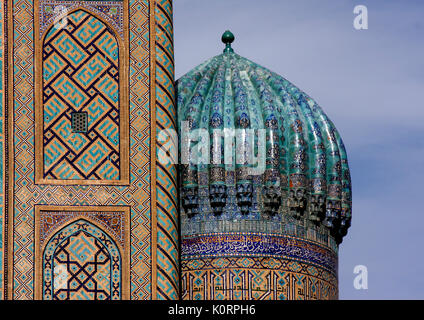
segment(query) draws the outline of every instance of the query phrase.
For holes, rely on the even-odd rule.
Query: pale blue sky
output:
[[[336,125],[347,147],[353,183],[353,224],[340,249],[340,299],[424,299],[424,259],[423,255],[424,233],[424,203],[422,194],[424,185],[424,65],[424,1],[402,0],[233,0],[174,0],[175,55],[176,79],[209,58],[222,52],[221,34],[228,28],[237,36],[233,47],[236,52],[282,75],[313,97],[323,108]],[[369,9],[369,30],[356,31],[353,27],[353,8],[361,3]],[[358,291],[353,288],[353,268],[359,264],[368,266],[369,289]]]

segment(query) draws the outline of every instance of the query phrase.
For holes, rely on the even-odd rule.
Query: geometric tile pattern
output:
[[[46,179],[75,180],[84,179],[95,180],[120,180],[119,89],[119,52],[117,40],[113,34],[106,25],[95,17],[82,10],[78,10],[68,15],[66,27],[57,29],[53,26],[44,39],[43,48],[43,126],[44,165],[43,176]],[[82,112],[88,115],[88,127],[85,133],[73,131],[71,121],[77,112]]]
[[[149,31],[150,20],[152,19],[149,14],[149,0],[133,0],[129,1],[130,56],[130,122],[131,144],[131,187],[127,192],[128,196],[121,201],[131,203],[131,251],[131,299],[136,300],[152,299],[152,273],[151,230],[152,208],[155,204],[151,201],[151,190],[152,186],[150,165],[151,153],[151,125],[150,121],[151,115],[150,86],[151,75],[149,71],[150,63],[154,63],[154,57],[151,53]],[[132,189],[137,188],[134,194]]]
[[[156,180],[157,220],[158,228],[157,239],[158,243],[157,250],[157,295],[154,299],[162,299],[166,300],[179,298],[179,275],[178,252],[178,240],[179,236],[177,202],[177,173],[176,168],[172,163],[166,164],[156,160]],[[155,76],[156,84],[155,90],[156,94],[156,123],[157,133],[163,129],[176,129],[176,115],[174,85],[174,65],[173,36],[172,3],[168,0],[157,0],[155,6],[155,17],[156,21],[155,34],[156,72]],[[156,140],[157,149],[156,154],[163,145],[171,141]]]
[[[4,300],[4,273],[5,261],[4,259],[6,235],[5,225],[6,213],[4,203],[5,205],[5,173],[4,160],[6,160],[5,132],[4,128],[5,124],[5,110],[6,88],[7,84],[6,80],[5,67],[7,62],[5,54],[5,44],[6,38],[5,31],[6,24],[3,24],[4,20],[6,4],[3,1],[0,5],[0,300]]]
[[[37,205],[35,209],[35,241],[34,245],[35,257],[35,299],[62,300],[86,299],[91,300],[128,299],[130,294],[129,275],[130,242],[129,229],[130,208],[126,206],[43,206]]]
[[[189,300],[334,300],[338,298],[337,276],[321,268],[302,262],[283,258],[265,257],[219,257],[215,258],[194,259],[182,261],[182,299]]]
[[[115,300],[121,298],[122,280],[121,272],[122,262],[119,250],[113,240],[99,228],[84,219],[80,219],[62,229],[52,237],[46,246],[43,253],[43,300]]]
[[[59,272],[54,272],[53,283],[59,282],[61,267],[65,270],[71,270],[64,286],[58,284],[53,286],[53,300],[109,300],[111,296],[111,288],[110,284],[111,278],[111,258],[109,253],[101,242],[82,231],[80,232],[66,239],[56,251],[54,257],[53,270],[59,269]]]
[[[150,124],[151,106],[154,102],[150,103],[150,63],[156,59],[151,55],[149,33],[149,0],[123,0],[125,29],[128,33],[124,32],[125,42],[124,46],[129,52],[129,59],[126,63],[129,80],[129,136],[128,140],[131,157],[127,163],[131,168],[129,185],[120,186],[92,184],[82,185],[34,184],[35,151],[34,136],[36,114],[35,110],[34,89],[35,78],[34,69],[34,54],[35,48],[34,39],[40,39],[39,28],[35,28],[34,11],[38,17],[38,7],[33,0],[9,0],[9,4],[13,5],[14,15],[7,20],[14,25],[14,40],[9,42],[13,55],[14,72],[12,76],[13,103],[9,104],[8,108],[13,110],[9,115],[13,128],[8,139],[11,145],[8,156],[13,162],[14,170],[8,172],[10,184],[6,186],[14,205],[7,206],[13,222],[8,227],[13,236],[14,242],[9,244],[8,251],[13,260],[7,282],[9,297],[18,300],[34,299],[34,265],[35,261],[34,246],[34,225],[35,205],[74,206],[131,206],[130,232],[131,244],[130,275],[130,287],[131,299],[143,300],[152,298],[151,223],[151,209],[157,204],[151,200],[151,193],[156,189],[151,184],[151,172],[150,168],[151,146]],[[91,10],[81,5],[87,13]]]

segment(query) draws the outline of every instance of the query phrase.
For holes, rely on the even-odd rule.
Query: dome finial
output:
[[[234,51],[231,46],[231,43],[233,43],[235,39],[235,37],[233,33],[231,31],[227,30],[227,32],[226,30],[222,36],[222,42],[226,44],[226,48],[224,49],[224,53],[229,52],[234,52]]]

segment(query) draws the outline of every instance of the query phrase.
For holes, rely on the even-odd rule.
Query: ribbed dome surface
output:
[[[226,213],[229,219],[241,219],[255,211],[266,220],[279,215],[288,215],[300,221],[305,221],[327,229],[339,244],[350,226],[351,214],[351,183],[346,153],[341,137],[333,124],[313,99],[282,77],[232,52],[226,52],[205,62],[184,76],[177,82],[178,98],[178,123],[181,129],[182,121],[188,121],[190,129],[206,129],[210,138],[211,163],[183,165],[181,171],[181,195],[183,212],[193,219],[210,209],[215,217]],[[236,159],[253,148],[258,157],[260,129],[264,129],[266,139],[266,169],[262,174],[255,176],[248,170],[254,165]],[[233,162],[229,164],[225,157],[225,150],[228,146],[228,141],[218,134],[219,129],[230,131],[234,129],[254,129],[254,143],[250,143],[248,138],[234,139]],[[180,146],[181,155],[193,159],[193,151],[190,155]],[[199,198],[206,196],[210,200],[206,206]],[[231,206],[230,199],[233,194],[237,206]]]

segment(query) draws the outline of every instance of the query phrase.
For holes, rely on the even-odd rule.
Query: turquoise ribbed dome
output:
[[[183,212],[192,222],[210,219],[234,221],[244,219],[263,221],[275,220],[285,216],[292,217],[297,221],[329,230],[329,234],[339,243],[347,232],[351,219],[351,184],[346,152],[341,137],[333,124],[313,99],[284,78],[232,52],[228,46],[224,53],[207,61],[186,74],[177,82],[178,124],[188,123],[190,129],[205,129],[210,137],[211,163],[181,165],[181,195]],[[264,129],[266,140],[266,168],[263,174],[252,176],[248,170],[253,166],[244,161],[229,163],[225,159],[226,140],[216,132],[224,129],[228,131],[236,129],[256,129]],[[234,140],[233,160],[250,148],[257,149],[260,135],[255,132],[253,145],[246,140],[239,140],[248,146],[244,149]],[[193,154],[187,155],[184,147],[179,147],[183,157],[193,158]],[[215,162],[211,159],[222,159]]]

